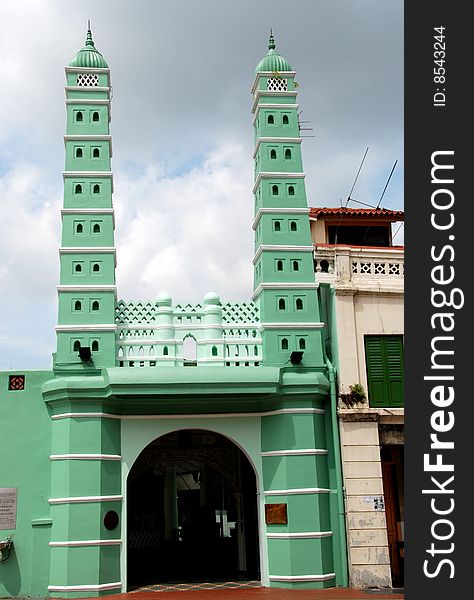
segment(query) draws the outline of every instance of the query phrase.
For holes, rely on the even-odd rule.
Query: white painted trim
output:
[[[48,591],[58,592],[91,591],[95,591],[115,589],[122,589],[122,582],[115,582],[113,583],[102,584],[94,585],[96,584],[74,585],[66,586],[48,585]]]
[[[294,214],[298,215],[300,214],[305,215],[310,213],[310,208],[260,208],[257,213],[252,224],[252,228],[255,230],[263,214]]]
[[[205,363],[219,362],[220,363],[225,362],[229,362],[233,363],[235,362],[244,363],[249,362],[251,363],[256,362],[261,362],[263,357],[253,355],[252,357],[248,356],[232,356],[230,357],[222,356],[203,358],[198,359],[198,364]]]
[[[109,96],[111,91],[111,86],[82,86],[76,85],[74,86],[65,86],[66,92],[72,91],[89,92],[106,92]]]
[[[313,253],[314,249],[314,246],[284,245],[275,245],[262,244],[258,248],[252,261],[254,265],[260,257],[263,251],[302,252],[309,252]]]
[[[286,533],[275,533],[267,532],[266,537],[270,539],[314,539],[333,536],[333,531],[327,531],[325,532],[308,532]]]
[[[77,73],[92,73],[105,74],[110,73],[110,68],[106,67],[84,67],[70,66],[66,66],[65,69],[66,72]]]
[[[237,322],[233,324],[228,323],[222,324],[214,324],[210,325],[204,324],[193,324],[189,325],[185,324],[155,325],[144,322],[137,324],[124,324],[118,323],[117,325],[119,329],[126,330],[137,330],[146,328],[148,330],[182,330],[191,331],[195,329],[218,329],[222,330],[229,329],[258,329],[259,323],[239,323]],[[157,343],[164,343],[171,341],[183,343],[183,340],[177,340],[174,339],[170,340],[157,340]],[[146,344],[147,343],[144,339],[142,343]],[[200,344],[200,339],[196,341]],[[222,340],[225,338],[219,338]]]
[[[106,98],[102,99],[76,98],[67,98],[66,100],[66,104],[88,104],[92,105],[109,104],[111,103],[111,100]]]
[[[97,332],[104,331],[102,332],[111,331],[116,331],[117,326],[112,324],[82,324],[80,325],[58,325],[54,328],[56,332],[72,332],[74,333],[84,331],[92,331]]]
[[[261,96],[279,97],[294,97],[296,100],[297,94],[297,90],[283,90],[279,91],[273,90],[259,90],[261,89],[255,91],[254,96],[253,104],[252,105],[251,112],[254,113],[259,102]]]
[[[293,109],[296,110],[300,107],[298,103],[290,104],[289,102],[288,104],[282,103],[259,103],[256,108],[255,113],[252,119],[252,125],[255,125],[255,121],[257,120],[259,111],[262,108]]]
[[[107,247],[103,246],[101,247],[59,247],[59,254],[83,253],[109,253],[116,254],[116,247]]]
[[[64,208],[60,210],[62,215],[67,214],[93,214],[91,215],[100,214],[109,214],[114,215],[114,208]]]
[[[112,142],[112,136],[108,134],[67,134],[63,136],[64,141],[107,141]]]
[[[112,291],[117,292],[117,285],[101,285],[103,286],[96,285],[57,285],[57,292],[98,292],[105,291],[103,292]]]
[[[269,581],[295,582],[324,581],[332,579],[336,577],[335,573],[328,573],[330,574],[316,575],[301,575],[297,576],[275,575],[269,575]]]
[[[124,500],[122,495],[105,495],[103,496],[81,496],[73,497],[55,498],[51,498],[48,500],[49,504],[65,504],[86,503],[97,502],[120,501]]]
[[[255,159],[257,153],[261,143],[292,143],[301,144],[303,138],[299,137],[259,137],[256,141],[256,145],[254,150],[253,157]]]
[[[303,179],[305,178],[305,172],[258,172],[258,173],[252,192],[254,195],[262,179],[274,178]]]
[[[90,177],[94,178],[99,177],[106,177],[113,178],[113,174],[112,171],[63,171],[63,178],[81,178]]]
[[[288,408],[284,409],[278,409],[271,411],[243,413],[218,413],[190,414],[136,415],[119,415],[101,412],[87,412],[62,413],[50,416],[54,420],[65,418],[107,418],[119,420],[154,419],[174,419],[197,418],[216,418],[239,417],[257,417],[276,416],[282,414],[316,414],[325,415],[325,409],[313,408]]]
[[[49,456],[51,461],[62,460],[102,460],[119,461],[122,459],[121,455],[105,454],[57,454]]]
[[[263,492],[267,496],[292,495],[309,494],[330,493],[331,490],[327,488],[321,488],[314,487],[310,488],[293,488],[277,490],[268,490]]]
[[[256,289],[253,293],[251,299],[253,301],[258,297],[263,290],[268,289],[272,289],[276,290],[280,289],[284,290],[293,289],[297,290],[302,289],[319,289],[319,283],[305,283],[297,282],[293,283],[287,282],[283,282],[281,283],[262,283],[258,285]]]
[[[292,456],[315,455],[328,455],[328,449],[293,449],[291,450],[285,450],[265,451],[261,452],[262,457],[267,456]]]
[[[262,343],[261,338],[220,338],[216,339],[209,339],[197,340],[197,345],[218,344],[230,344],[242,346],[261,345]],[[257,324],[253,327],[258,331],[259,324]]]
[[[265,323],[261,323],[259,328],[260,330],[269,329],[292,329],[296,330],[303,329],[321,329],[325,326],[323,322],[297,322],[289,323],[291,322],[283,323],[274,322],[276,323],[268,322]]]
[[[48,543],[50,547],[72,547],[95,546],[101,546],[122,545],[122,539],[109,539],[107,540],[77,540],[57,542],[52,541]]]
[[[252,84],[251,91],[252,95],[254,93],[259,80],[262,77],[269,77],[274,76],[274,72],[272,71],[265,72],[263,71],[258,71],[255,75],[254,80]],[[296,72],[294,71],[278,71],[279,75],[283,76],[284,75],[288,77],[289,76],[293,76],[293,78],[296,74]]]

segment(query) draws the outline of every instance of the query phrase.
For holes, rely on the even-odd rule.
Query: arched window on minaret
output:
[[[295,194],[295,190],[294,186],[290,185],[288,188],[288,195],[290,196],[294,196]]]
[[[280,298],[278,304],[279,311],[280,310],[285,310],[286,308],[286,303],[284,298]]]
[[[279,193],[278,184],[277,186],[276,184],[272,186],[272,195],[278,195]]]
[[[98,122],[99,120],[99,113],[98,111],[94,111],[92,115],[92,121],[94,122]]]
[[[92,306],[92,311],[97,311],[101,308],[100,307],[99,301],[93,301]]]
[[[83,113],[82,111],[78,111],[76,114],[76,122],[83,122]]]
[[[77,194],[82,194],[82,185],[80,184],[76,184],[74,189],[74,193]]]
[[[92,153],[93,158],[99,158],[100,156],[100,152],[99,148],[94,148],[93,151],[93,155]]]
[[[272,149],[270,153],[270,157],[272,160],[277,158],[277,154],[275,149]]]
[[[274,123],[274,117],[271,113],[269,116],[268,114],[267,120],[267,124],[273,125]]]
[[[304,338],[300,338],[299,341],[299,349],[302,350],[306,349],[306,343]]]
[[[76,233],[83,233],[83,225],[82,223],[78,223],[76,226]]]
[[[212,356],[214,357],[218,356],[218,351],[216,346],[213,346],[211,352]]]
[[[73,350],[74,352],[78,352],[80,350],[81,346],[81,344],[79,340],[76,340],[73,345]]]
[[[74,269],[76,273],[81,273],[82,271],[82,265],[80,264],[76,264]]]
[[[82,309],[82,304],[80,300],[76,300],[74,304],[74,310],[77,311],[81,311]]]
[[[93,233],[100,233],[101,230],[100,225],[101,224],[96,223],[95,225],[94,223],[93,229]]]
[[[295,271],[299,271],[299,262],[296,260],[294,260],[293,263],[293,270]]]
[[[287,148],[286,150],[285,148],[285,159],[288,160],[292,158],[292,156],[291,149]]]
[[[282,120],[283,125],[288,125],[289,123],[289,119],[288,115],[283,115]]]
[[[288,340],[287,338],[283,338],[281,341],[281,349],[284,350],[288,350]]]
[[[280,230],[281,232],[281,222],[279,221],[275,221],[274,224],[274,230],[279,232]]]
[[[303,300],[301,298],[297,298],[296,301],[296,310],[303,310]]]
[[[164,346],[163,351],[163,356],[168,356],[169,353],[168,348],[167,346]]]
[[[93,194],[99,194],[100,192],[100,185],[98,184],[94,184],[93,187]]]
[[[96,340],[95,339],[92,343],[91,348],[92,352],[98,352],[99,350],[99,342]]]
[[[100,272],[100,264],[98,263],[94,263],[92,269],[92,271],[96,273],[99,272]]]
[[[294,232],[297,231],[297,223],[295,221],[291,221],[290,224],[290,231]]]
[[[78,158],[82,158],[83,156],[83,152],[82,148],[76,148],[75,151],[75,157]]]
[[[281,260],[277,260],[277,271],[283,271],[283,261]]]

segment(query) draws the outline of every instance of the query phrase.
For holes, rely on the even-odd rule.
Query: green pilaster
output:
[[[253,88],[254,100],[253,105],[255,141],[255,183],[254,187],[255,211],[254,300],[259,304],[262,327],[263,365],[279,365],[287,363],[292,351],[303,351],[303,366],[319,366],[325,364],[321,332],[320,313],[313,268],[313,248],[311,239],[301,152],[301,140],[298,121],[297,86],[294,72],[288,62],[276,52],[274,40],[271,35],[268,52],[257,67]]]
[[[114,321],[116,296],[115,279],[114,219],[112,202],[113,182],[111,168],[112,144],[109,127],[111,90],[109,69],[105,60],[95,48],[89,29],[85,45],[66,68],[66,106],[67,118],[65,142],[64,202],[62,213],[62,236],[60,252],[60,284],[57,289],[59,303],[55,368],[70,368],[81,363],[77,346],[90,347],[95,367],[115,366],[115,328]]]

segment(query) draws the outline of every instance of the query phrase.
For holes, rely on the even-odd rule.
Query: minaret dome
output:
[[[108,68],[107,63],[101,53],[95,48],[90,28],[89,26],[86,37],[85,45],[70,62],[69,66],[73,67],[96,68]]]
[[[268,46],[268,52],[257,65],[255,72],[279,72],[292,71],[292,68],[288,61],[275,50],[275,39],[271,31]]]

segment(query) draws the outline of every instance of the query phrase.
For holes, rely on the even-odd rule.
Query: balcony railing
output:
[[[399,246],[393,247],[369,247],[340,245],[319,244],[315,245],[314,259],[316,282],[333,284],[337,287],[349,286],[354,288],[383,289],[397,291],[403,291],[404,270],[404,248]]]

